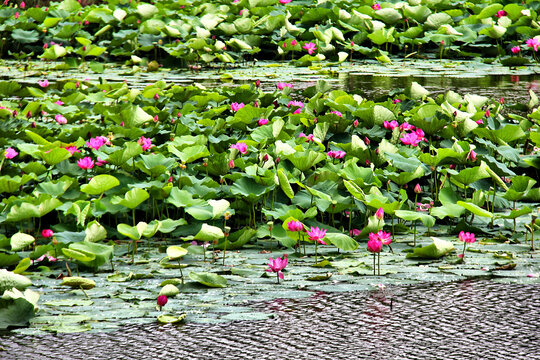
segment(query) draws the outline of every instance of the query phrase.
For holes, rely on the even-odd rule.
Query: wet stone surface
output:
[[[439,283],[424,283],[405,286],[390,286],[372,291],[342,292],[337,293],[317,292],[308,298],[286,299],[250,303],[253,311],[270,313],[273,317],[267,320],[236,321],[213,324],[188,323],[181,325],[141,325],[127,326],[116,332],[46,335],[40,336],[3,333],[0,337],[0,359],[267,359],[350,359],[354,358],[385,359],[540,359],[540,335],[538,328],[540,317],[540,284],[507,284],[481,280],[468,280],[463,282]]]

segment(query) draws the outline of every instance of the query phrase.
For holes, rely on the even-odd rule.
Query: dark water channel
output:
[[[250,304],[255,310],[273,313],[271,320],[239,321],[214,324],[154,325],[140,325],[127,327],[118,332],[66,334],[34,336],[16,334],[0,336],[1,359],[204,359],[469,359],[540,359],[540,285],[504,284],[481,279],[449,283],[425,283],[406,286],[389,286],[383,289],[368,292],[314,293],[311,297],[299,299],[278,299]]]

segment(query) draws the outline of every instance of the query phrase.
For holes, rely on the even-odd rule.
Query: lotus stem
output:
[[[376,255],[377,254],[373,253],[373,274],[375,277],[376,273]]]
[[[90,298],[82,286],[81,284],[80,288],[84,294],[85,294],[86,298]]]
[[[380,270],[380,253],[381,252],[377,253],[378,263],[378,273],[379,277],[381,275]]]
[[[318,246],[318,241],[315,241],[315,264],[317,264],[317,258],[318,252],[317,254]]]
[[[182,268],[180,261],[180,259],[176,260],[178,261],[179,269],[180,269],[181,277],[182,285],[184,285],[184,278]]]

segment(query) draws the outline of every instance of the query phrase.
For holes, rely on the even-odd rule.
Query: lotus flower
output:
[[[414,188],[414,192],[417,194],[421,193],[422,190],[421,189],[420,185],[417,183]]]
[[[304,45],[302,48],[308,51],[308,54],[311,55],[314,53],[317,48],[315,44],[311,42],[309,42],[305,44]]]
[[[140,136],[142,137],[138,140],[138,142],[141,146],[143,150],[144,151],[148,150],[153,147],[156,146],[150,142],[153,141],[149,138],[145,138],[144,136]]]
[[[497,11],[496,15],[499,19],[500,18],[504,16],[507,16],[507,12],[504,10],[499,10],[500,11]]]
[[[231,104],[231,110],[235,112],[236,112],[245,106],[245,104],[243,103],[239,103],[235,102]]]
[[[400,103],[402,101],[399,99],[393,99],[392,102],[394,104]]]
[[[268,124],[269,120],[267,119],[262,119],[262,118],[258,121],[258,125],[261,126]]]
[[[98,151],[100,147],[104,145],[109,141],[106,137],[102,136],[99,136],[95,138],[91,138],[86,142],[86,146],[87,146]]]
[[[293,84],[289,83],[278,82],[276,86],[277,86],[278,90],[282,90],[286,87],[288,87],[292,89],[293,88]]]
[[[401,138],[400,139],[404,145],[410,145],[414,147],[418,146],[418,145],[422,140],[423,139],[419,138],[417,134],[413,132],[414,133],[408,133],[406,134]]]
[[[308,142],[313,142],[314,140],[314,135],[312,134],[307,135],[302,132],[301,132],[298,137],[301,138],[306,138]]]
[[[67,120],[63,115],[59,114],[57,114],[56,116],[55,114],[55,119],[57,123],[63,125],[63,124],[67,124]]]
[[[235,167],[235,164],[233,159],[231,159],[228,163],[228,167],[231,169]]]
[[[540,42],[535,38],[530,38],[526,40],[526,44],[528,47],[532,47],[535,52],[537,51],[540,46]]]
[[[475,162],[477,158],[477,154],[473,151],[475,150],[471,150],[469,154],[469,157],[472,162]]]
[[[511,48],[511,52],[514,54],[516,54],[520,52],[520,47],[518,46],[513,47]]]
[[[376,217],[379,221],[383,219],[384,217],[384,211],[382,207],[378,209],[375,214]]]
[[[42,87],[43,88],[45,88],[49,86],[49,82],[46,78],[45,80],[42,80],[38,81],[38,85]]]
[[[315,227],[311,226],[311,229],[307,231],[308,236],[311,241],[315,241],[320,244],[324,245],[328,245],[322,240],[325,236],[327,231],[326,229],[319,229],[319,227]]]
[[[398,127],[399,125],[399,124],[396,120],[392,120],[391,122],[386,121],[385,120],[383,124],[384,128],[392,130]]]
[[[18,155],[19,154],[16,150],[11,147],[9,147],[5,150],[4,154],[5,158],[10,159],[11,159]]]
[[[339,117],[343,117],[342,113],[338,111],[330,111],[330,114],[334,114]]]
[[[293,0],[279,0],[280,3],[284,5],[289,3]]]
[[[247,144],[246,143],[238,142],[237,143],[230,146],[230,149],[237,149],[240,153],[244,155],[247,154],[248,150]]]
[[[157,298],[157,305],[160,310],[161,308],[161,307],[165,306],[168,301],[168,299],[166,295],[159,295]]]
[[[476,241],[474,232],[472,233],[461,231],[458,236],[460,241],[461,241],[465,243],[473,243]]]
[[[327,156],[328,156],[334,159],[339,159],[343,158],[346,154],[346,152],[342,151],[329,151],[328,153],[327,151]]]
[[[291,42],[291,46],[296,46],[297,44],[297,40],[295,39],[294,38]]]
[[[380,10],[381,8],[380,4],[376,3],[372,5],[372,9],[376,10]]]
[[[50,229],[44,229],[42,232],[42,236],[45,238],[49,238],[53,236],[54,234],[54,232]]]
[[[287,265],[288,254],[284,254],[282,259],[281,257],[275,258],[277,259],[269,258],[269,264],[268,262],[269,269],[266,269],[267,272],[273,272],[277,273],[277,281],[279,285],[279,279],[284,279],[284,275],[281,270],[283,270]]]
[[[77,165],[82,169],[85,170],[92,169],[94,166],[95,162],[89,157],[85,157],[77,161]]]
[[[75,152],[80,152],[80,150],[78,150],[76,146],[69,146],[64,148],[71,153],[72,156]]]
[[[353,236],[359,236],[361,234],[361,230],[357,229],[351,229],[350,231],[350,235]]]
[[[380,253],[382,249],[383,245],[376,234],[370,233],[369,240],[367,244],[367,248],[369,252],[374,253]]]
[[[462,254],[458,255],[459,258],[463,259],[465,255],[465,252],[467,243],[474,243],[476,240],[475,235],[476,234],[472,233],[461,231],[458,236],[458,237],[460,241],[464,242],[464,245]]]
[[[300,231],[304,230],[303,224],[300,221],[292,220],[287,223],[287,227],[289,231],[297,232]]]

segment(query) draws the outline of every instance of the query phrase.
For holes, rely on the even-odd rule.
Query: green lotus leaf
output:
[[[224,234],[221,228],[204,223],[201,228],[200,230],[194,237],[195,240],[204,241],[212,241],[220,239],[224,237]]]
[[[96,242],[105,239],[107,236],[107,232],[105,228],[105,227],[95,220],[87,224],[85,231],[85,236],[84,241],[91,242]]]
[[[493,213],[486,210],[470,202],[459,201],[458,200],[457,205],[461,206],[474,214],[483,217],[493,218]]]
[[[34,237],[28,234],[27,234],[19,232],[12,236],[10,241],[11,245],[11,250],[14,251],[18,251],[22,250],[31,244],[35,241]]]
[[[32,282],[26,277],[22,275],[11,272],[4,269],[0,269],[0,294],[7,290],[14,288],[19,290],[23,290],[28,287],[32,285]]]
[[[104,174],[100,174],[92,178],[89,183],[81,186],[81,191],[87,194],[94,195],[98,195],[103,193],[119,185],[120,184],[119,180],[115,177],[111,175]]]
[[[190,272],[189,276],[192,280],[209,287],[216,287],[223,288],[227,286],[227,280],[223,277],[215,273],[201,272],[200,273]]]
[[[188,250],[182,247],[178,246],[169,246],[167,249],[167,256],[168,256],[170,260],[174,260],[178,259],[182,257],[188,253]]]
[[[433,243],[429,245],[419,248],[415,248],[412,253],[407,254],[406,258],[437,259],[445,255],[454,250],[454,246],[451,242],[433,237],[432,236]]]
[[[43,151],[39,153],[41,157],[47,164],[52,165],[56,165],[61,162],[71,157],[71,153],[65,149],[63,148],[54,148],[47,151]]]
[[[159,315],[157,319],[159,323],[164,324],[172,324],[179,323],[184,321],[186,317],[186,314],[182,314],[179,316],[174,315],[162,314],[163,315]]]
[[[411,221],[415,221],[420,220],[425,226],[429,228],[434,226],[436,221],[434,217],[425,213],[413,211],[405,210],[396,210],[395,213],[396,216],[404,220]]]
[[[97,257],[93,254],[84,252],[72,249],[66,248],[62,248],[62,252],[67,258],[82,262],[88,262],[92,261]]]
[[[159,295],[164,295],[168,297],[174,297],[180,293],[180,291],[175,285],[171,284],[167,284],[160,290]]]
[[[342,233],[327,233],[323,240],[327,240],[336,247],[345,251],[355,251],[358,247],[358,243],[354,239],[347,235]]]
[[[123,198],[116,196],[111,200],[111,203],[124,206],[130,209],[134,209],[150,197],[149,193],[145,190],[140,188],[135,188],[128,191]]]
[[[81,277],[64,277],[62,280],[61,286],[67,286],[78,289],[81,288],[86,290],[94,288],[96,284],[94,280]]]

